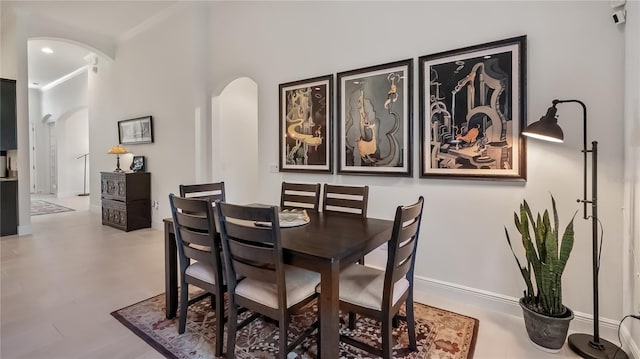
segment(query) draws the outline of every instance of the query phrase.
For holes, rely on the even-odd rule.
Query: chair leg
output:
[[[382,337],[382,343],[383,359],[391,359],[392,357],[393,338],[392,337],[392,317],[386,316],[382,321],[381,333]]]
[[[411,350],[417,351],[416,335],[415,324],[414,310],[413,301],[413,295],[412,291],[410,291],[405,304],[406,309],[407,331],[408,329],[409,345]]]
[[[279,333],[280,337],[279,342],[279,351],[277,357],[280,359],[286,359],[288,352],[287,348],[288,346],[288,327],[289,321],[287,315],[280,318],[279,323]]]
[[[215,353],[216,357],[222,356],[224,335],[224,295],[222,291],[218,289],[218,293],[214,296],[215,300],[211,302],[215,304],[216,326],[216,338]]]
[[[188,305],[188,285],[183,279],[181,288],[180,311],[179,326],[178,333],[182,335],[185,331],[186,325],[186,321]]]
[[[235,346],[237,327],[237,308],[234,301],[232,300],[230,295],[229,309],[228,313],[227,334],[227,347],[226,358],[231,359],[235,358]]]
[[[316,344],[317,358],[322,358],[321,351],[321,329],[320,312],[321,314],[320,307],[321,299],[322,298],[318,297],[316,302],[317,304],[317,311],[316,315],[318,319],[317,338]]]
[[[350,330],[354,330],[356,325],[356,313],[352,312],[349,312],[348,315],[348,327]]]

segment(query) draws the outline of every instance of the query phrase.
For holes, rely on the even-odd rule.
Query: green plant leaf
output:
[[[561,275],[564,271],[567,262],[570,256],[574,243],[574,238],[575,236],[573,226],[574,221],[577,211],[576,211],[573,216],[571,220],[566,227],[563,235],[561,244],[560,249],[557,272]]]
[[[524,280],[527,287],[525,297],[531,297],[533,294],[533,287],[531,279],[530,267],[529,269],[522,266],[518,258],[513,249],[508,232],[505,226],[505,232],[508,244],[519,268],[522,276]]]
[[[574,243],[574,237],[573,224],[577,210],[565,230],[560,243],[559,238],[559,219],[555,199],[551,195],[553,222],[551,220],[549,210],[545,210],[542,215],[538,212],[534,215],[525,199],[519,206],[519,213],[514,213],[514,222],[520,234],[527,264],[526,269],[516,255],[506,227],[505,232],[509,246],[527,286],[524,301],[534,309],[543,314],[555,316],[563,313],[564,307],[562,303],[562,283],[561,278]],[[535,280],[535,289],[532,285]]]

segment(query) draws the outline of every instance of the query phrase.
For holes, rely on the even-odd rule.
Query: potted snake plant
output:
[[[559,242],[559,222],[555,199],[551,195],[553,218],[553,223],[550,219],[549,211],[545,209],[542,215],[538,212],[535,219],[528,204],[525,199],[519,209],[519,213],[514,212],[514,221],[520,235],[526,258],[522,263],[514,251],[506,226],[505,232],[508,243],[526,285],[523,296],[519,302],[522,309],[526,330],[531,341],[546,351],[556,352],[561,349],[565,341],[569,325],[574,316],[572,310],[563,305],[562,298],[562,275],[573,247],[574,239],[573,221],[576,213],[566,227]]]

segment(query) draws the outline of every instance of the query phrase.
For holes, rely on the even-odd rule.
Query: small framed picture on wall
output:
[[[152,116],[146,116],[144,117],[118,121],[119,143],[124,145],[127,144],[141,144],[152,143],[154,142],[153,135],[153,131]]]

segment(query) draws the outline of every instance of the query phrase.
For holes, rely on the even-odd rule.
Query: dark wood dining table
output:
[[[321,354],[323,358],[339,358],[339,277],[340,269],[352,263],[383,244],[390,239],[393,221],[363,217],[347,214],[327,213],[308,211],[310,222],[301,226],[281,229],[282,244],[285,263],[318,272],[321,276],[320,314]],[[165,246],[166,318],[175,318],[178,304],[178,270],[176,244],[172,219],[168,218],[164,220]]]

